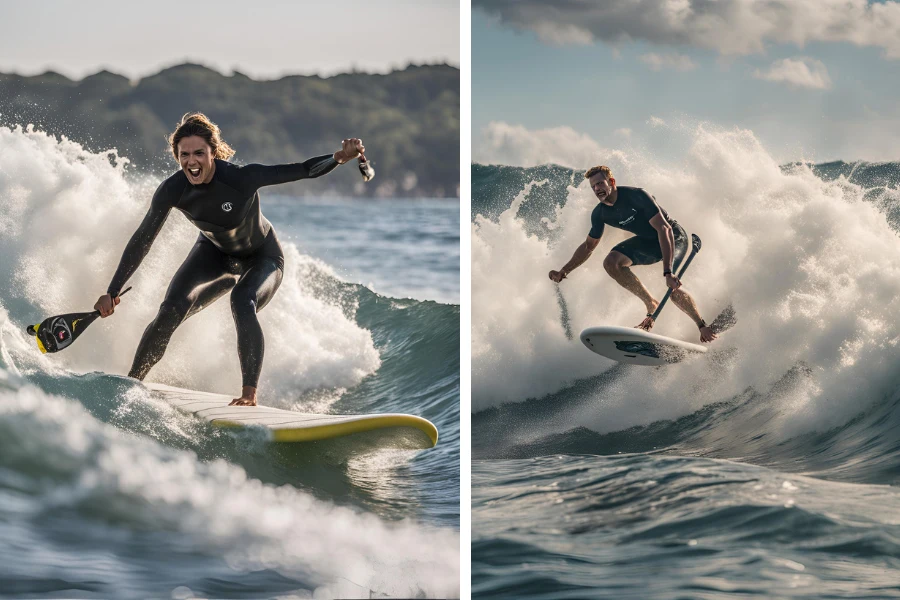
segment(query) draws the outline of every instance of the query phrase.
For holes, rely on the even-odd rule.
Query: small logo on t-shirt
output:
[[[226,212],[230,212],[233,208],[231,203],[227,202],[222,205],[222,210]]]

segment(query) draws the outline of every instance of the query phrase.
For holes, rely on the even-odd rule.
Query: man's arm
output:
[[[663,268],[667,283],[670,288],[676,289],[680,286],[680,282],[672,271],[673,267],[674,253],[674,236],[672,228],[661,212],[657,212],[657,214],[650,219],[650,224],[657,232],[663,259]]]
[[[594,238],[589,235],[583,243],[577,247],[570,261],[559,271],[551,271],[549,275],[550,279],[559,283],[562,279],[566,278],[569,273],[585,262],[596,248],[600,240],[599,238]]]

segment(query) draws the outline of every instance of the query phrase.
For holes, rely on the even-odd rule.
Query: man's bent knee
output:
[[[603,264],[604,267],[608,273],[612,274],[630,265],[630,260],[623,254],[616,252],[610,252],[605,258]]]

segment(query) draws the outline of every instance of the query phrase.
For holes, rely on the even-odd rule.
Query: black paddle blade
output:
[[[38,346],[42,353],[54,353],[67,347],[99,316],[99,312],[74,313],[50,317],[37,325],[27,327],[26,332],[36,337]]]
[[[701,248],[701,239],[695,234],[691,234],[693,251],[695,253],[699,252]]]
[[[358,159],[358,167],[361,174],[363,178],[364,182],[368,182],[372,180],[375,176],[375,172],[372,166],[364,156],[360,156]]]

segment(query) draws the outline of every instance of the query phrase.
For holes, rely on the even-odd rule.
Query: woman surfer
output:
[[[202,113],[187,113],[169,139],[170,148],[182,169],[161,183],[154,194],[148,212],[128,243],[106,294],[100,297],[94,307],[105,318],[112,314],[119,301],[118,294],[146,255],[172,208],[180,210],[200,231],[199,238],[171,281],[156,318],[147,327],[138,346],[129,376],[141,380],[162,357],[173,333],[183,321],[209,305],[230,290],[232,311],[237,330],[238,351],[242,373],[242,393],[230,405],[251,406],[257,405],[257,386],[264,356],[264,336],[256,315],[273,297],[283,278],[284,256],[273,227],[261,213],[258,190],[262,187],[325,175],[341,164],[359,157],[362,169],[365,149],[360,138],[344,139],[338,152],[312,158],[302,163],[269,166],[252,163],[243,167],[227,162],[235,153],[222,138],[219,128]]]

